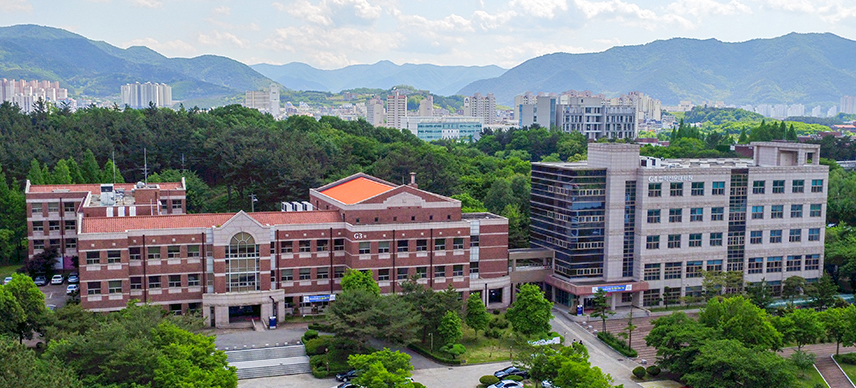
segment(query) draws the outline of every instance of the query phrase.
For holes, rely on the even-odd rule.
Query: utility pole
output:
[[[255,194],[249,194],[249,197],[251,201],[251,212],[254,212],[254,206],[255,202],[258,202],[258,200]]]

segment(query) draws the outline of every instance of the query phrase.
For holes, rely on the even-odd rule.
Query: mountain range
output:
[[[501,76],[506,70],[497,66],[441,66],[429,64],[409,64],[397,65],[389,61],[381,61],[374,64],[353,65],[333,70],[322,70],[303,63],[295,62],[282,65],[257,64],[250,67],[290,89],[338,92],[345,90],[359,88],[373,88],[388,89],[398,85],[409,85],[421,90],[427,90],[436,95],[453,95],[462,87],[474,81]]]
[[[753,40],[737,43],[729,43],[711,39],[703,40],[680,38],[656,41],[643,45],[614,47],[603,52],[581,54],[555,53],[531,59],[494,78],[475,81],[456,92],[463,95],[493,92],[498,103],[511,104],[515,95],[527,92],[560,92],[568,90],[587,90],[612,96],[631,91],[640,91],[669,104],[677,104],[680,100],[705,101],[724,101],[731,104],[792,103],[837,105],[841,96],[856,94],[856,42],[831,34],[802,34],[792,33],[778,38]]]

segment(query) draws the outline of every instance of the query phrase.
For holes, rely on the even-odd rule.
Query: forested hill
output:
[[[676,105],[680,100],[705,101],[726,101],[731,104],[792,103],[837,105],[842,95],[851,95],[856,88],[856,62],[852,58],[856,48],[856,42],[831,34],[792,34],[770,39],[759,39],[737,43],[728,43],[712,39],[704,40],[677,38],[652,42],[644,45],[617,47],[598,53],[575,54],[555,53],[531,59],[509,70],[500,77],[477,81],[461,89],[457,94],[470,95],[475,92],[494,92],[498,103],[511,104],[515,95],[527,92],[560,92],[568,90],[586,90],[613,95],[634,91],[641,91],[670,105]]]
[[[182,100],[196,98],[216,98],[269,86],[272,81],[244,64],[225,57],[210,55],[205,55],[193,58],[168,58],[146,47],[138,46],[122,49],[100,41],[94,41],[62,29],[32,25],[18,25],[9,27],[0,27],[0,78],[60,81],[60,86],[69,89],[70,94],[84,94],[97,97],[118,95],[122,84],[140,82],[166,83],[173,87],[173,100]]]

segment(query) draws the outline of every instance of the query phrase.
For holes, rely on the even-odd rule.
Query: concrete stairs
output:
[[[227,361],[237,368],[237,379],[247,379],[298,374],[311,373],[311,368],[303,346],[297,345],[244,350],[227,351]]]

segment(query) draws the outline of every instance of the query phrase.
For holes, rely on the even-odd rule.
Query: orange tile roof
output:
[[[49,193],[55,190],[69,190],[69,192],[81,192],[100,193],[100,188],[101,184],[71,184],[67,185],[31,185],[29,193]],[[181,188],[181,182],[164,182],[162,183],[156,183],[160,188],[162,190],[173,190]],[[113,188],[122,189],[129,191],[135,188],[135,184],[131,183],[126,183],[122,184],[115,184]]]
[[[322,191],[321,193],[346,204],[353,204],[358,203],[382,193],[386,192],[395,188],[395,187],[363,177],[358,177],[351,180]]]
[[[218,213],[216,214],[195,214],[152,216],[120,217],[84,217],[82,227],[82,233],[111,233],[132,230],[178,229],[189,228],[205,228],[222,225],[236,215],[232,213]],[[338,222],[342,220],[337,211],[313,211],[309,212],[266,212],[248,213],[249,216],[264,225],[304,224],[334,222]]]

